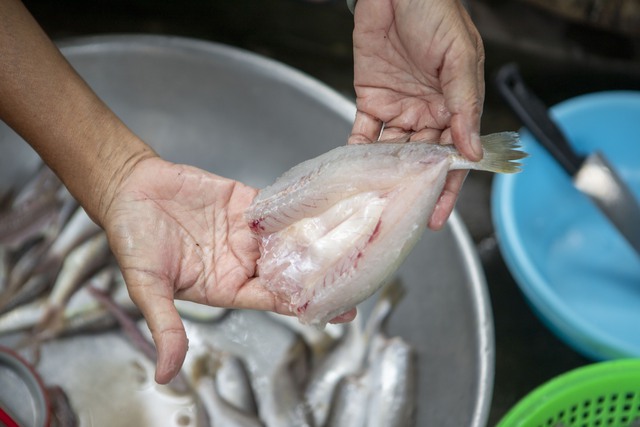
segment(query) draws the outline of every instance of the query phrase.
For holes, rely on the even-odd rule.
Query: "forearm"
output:
[[[137,162],[155,154],[148,146],[131,132],[93,92],[73,69],[20,2],[16,0],[0,0],[0,117],[29,143],[56,173],[93,219],[100,224],[117,185]]]

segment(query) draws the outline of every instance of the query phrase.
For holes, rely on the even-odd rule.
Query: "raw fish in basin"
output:
[[[527,155],[519,149],[517,133],[506,132],[482,136],[484,158],[477,163],[466,159],[452,146],[424,142],[359,144],[342,146],[299,164],[285,173],[272,185],[261,190],[246,213],[246,220],[259,240],[261,254],[258,264],[258,274],[265,286],[279,298],[288,303],[301,322],[321,326],[333,318],[348,311],[377,291],[393,274],[421,236],[443,188],[447,173],[455,169],[473,169],[506,173],[518,172],[520,164],[515,161]]]

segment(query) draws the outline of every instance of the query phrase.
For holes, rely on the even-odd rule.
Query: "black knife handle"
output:
[[[540,143],[558,162],[567,172],[570,176],[574,176],[585,159],[575,152],[562,132],[551,118],[545,105],[526,85],[523,80],[516,64],[511,63],[503,66],[497,74],[496,81],[499,92],[524,125]]]

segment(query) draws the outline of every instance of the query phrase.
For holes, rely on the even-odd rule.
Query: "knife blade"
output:
[[[524,125],[545,149],[551,154],[572,179],[575,187],[590,198],[600,210],[611,222],[640,257],[640,205],[629,188],[612,165],[599,150],[584,156],[577,154],[563,133],[550,116],[546,106],[525,83],[516,64],[507,64],[497,72],[496,81],[499,92]]]

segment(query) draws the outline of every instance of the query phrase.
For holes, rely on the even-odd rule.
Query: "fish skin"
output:
[[[336,387],[326,425],[332,427],[367,427],[367,416],[369,408],[368,405],[370,389],[370,376],[368,371],[365,371],[360,374],[349,375],[341,379]]]
[[[47,241],[39,241],[25,251],[13,265],[7,277],[7,281],[4,291],[0,296],[0,312],[6,311],[28,300],[30,296],[37,296],[38,293],[27,292],[31,289],[27,285],[30,280],[33,285],[35,277],[44,276],[40,279],[46,282],[53,281],[52,277],[36,274],[34,274],[34,270],[38,267],[39,261],[51,244]]]
[[[227,402],[219,395],[214,379],[210,377],[203,377],[198,380],[195,387],[199,397],[209,417],[209,421],[212,426],[219,427],[264,427],[263,423],[256,417],[245,413],[239,410]]]
[[[41,162],[38,169],[26,183],[19,188],[12,202],[13,207],[21,204],[29,200],[33,200],[39,198],[44,193],[54,193],[62,187],[62,183],[51,169]]]
[[[369,364],[370,376],[370,394],[367,427],[412,427],[415,422],[416,395],[417,385],[417,366],[413,348],[400,337],[388,338],[380,334],[374,338],[371,348]]]
[[[51,243],[50,247],[44,255],[39,265],[34,273],[40,273],[51,270],[57,273],[65,258],[68,255],[79,245],[100,232],[101,228],[91,220],[82,207],[78,207],[56,237]]]
[[[4,246],[0,244],[0,295],[3,295],[7,289],[8,285],[8,280],[10,273],[10,254],[8,249]]]
[[[97,301],[90,291],[91,288],[108,293],[109,289],[101,288],[96,282],[92,282],[90,286],[83,286],[79,291],[72,295],[65,309],[65,324],[64,329],[60,332],[60,336],[67,336],[79,333],[85,333],[89,331],[102,331],[115,326],[117,322],[113,314]],[[125,282],[118,268],[114,266],[114,282],[110,291],[111,297],[116,304],[136,320],[142,317],[138,309],[130,298]]]
[[[75,239],[75,246],[69,246],[69,240],[70,228],[77,228],[72,223],[67,221],[77,206],[75,199],[65,190],[62,194],[62,201],[60,210],[55,213],[55,218],[49,226],[42,230],[43,238],[27,249],[22,249],[23,253],[13,266],[7,280],[5,292],[0,293],[0,312],[5,311],[38,295],[38,292],[33,292],[25,285],[36,276],[43,276],[39,281],[43,283],[53,281],[65,257],[81,240]],[[66,244],[66,252],[61,251],[62,244]],[[36,281],[31,281],[32,285]]]
[[[110,251],[105,233],[100,233],[91,238],[75,248],[65,259],[61,269],[54,283],[48,298],[49,303],[48,308],[36,329],[45,330],[50,322],[62,315],[65,305],[69,299],[87,279],[105,266],[109,259]],[[108,268],[105,274],[112,274]]]
[[[24,304],[30,303],[44,292],[44,290],[50,287],[52,281],[51,278],[44,275],[38,275],[30,277],[19,289],[14,292],[10,287],[0,297],[0,314],[5,314]]]
[[[317,426],[325,425],[330,411],[336,387],[343,378],[358,374],[364,369],[372,338],[382,333],[390,316],[404,294],[404,288],[400,281],[396,280],[389,283],[381,293],[364,325],[359,317],[344,326],[348,329],[332,350],[314,369],[305,391],[305,399],[313,412]]]
[[[91,286],[104,292],[111,291],[118,300],[122,301],[124,296],[122,290],[117,288],[123,287],[126,294],[126,288],[123,280],[117,281],[113,278],[119,271],[117,267],[109,266],[101,270],[93,276],[71,296],[58,320],[47,325],[47,334],[38,338],[49,339],[65,331],[70,322],[78,322],[81,317],[101,315],[106,312],[90,293],[87,286]],[[50,295],[48,294],[18,306],[7,312],[0,314],[0,336],[10,333],[31,328],[37,325],[50,309]],[[129,305],[122,303],[130,310],[133,305],[132,301]]]
[[[79,426],[79,421],[69,398],[62,388],[58,386],[50,386],[52,387],[47,387],[46,392],[50,405],[51,418],[50,427],[75,427]]]
[[[30,239],[45,233],[49,226],[56,223],[59,214],[58,210],[63,203],[65,198],[59,195],[62,183],[48,167],[42,165],[38,171],[17,193],[15,197],[11,202],[9,207],[0,211],[0,242],[13,248],[18,248]]]
[[[135,310],[135,306],[128,295],[125,283],[118,268],[114,266],[109,266],[92,277],[71,296],[65,308],[59,325],[47,325],[46,336],[41,334],[35,338],[39,340],[50,339],[60,335],[82,331],[85,327],[89,330],[94,323],[102,323],[102,318],[113,318],[89,292],[89,286],[104,292],[110,292],[117,303],[129,311]],[[16,307],[0,315],[0,336],[34,327],[50,309],[49,295],[44,295],[34,300]]]
[[[272,185],[260,191],[244,215],[248,224],[258,238],[261,254],[258,264],[258,275],[264,286],[289,305],[302,323],[324,326],[331,319],[346,312],[375,293],[393,274],[421,236],[443,188],[448,171],[456,169],[475,169],[510,173],[519,171],[519,163],[513,162],[527,155],[517,149],[517,133],[502,133],[482,137],[485,156],[480,162],[471,162],[462,157],[453,147],[422,142],[361,144],[342,146],[296,166],[284,174]]]
[[[343,377],[354,374],[360,371],[365,355],[366,347],[361,322],[357,318],[352,322],[346,325],[347,329],[345,333],[329,354],[315,367],[304,393],[304,397],[312,411],[316,425],[321,426],[325,425],[329,412],[334,392],[337,385]]]
[[[34,326],[42,316],[45,311],[47,302],[47,297],[45,296],[30,302],[17,307],[0,315],[0,336],[14,332],[28,329]]]
[[[50,224],[55,223],[56,216],[60,203],[55,194],[46,194],[34,200],[28,200],[4,213],[0,214],[0,244],[4,244],[16,248],[21,246],[30,239],[42,234]]]
[[[283,358],[269,376],[267,389],[261,397],[259,409],[260,416],[267,426],[272,427],[316,427],[320,425],[314,422],[314,416],[311,409],[303,397],[301,384],[302,380],[300,371],[302,366],[306,366],[306,360],[309,356],[309,350],[301,336],[297,336]]]
[[[312,362],[320,360],[333,349],[333,347],[346,330],[345,324],[329,324],[323,329],[319,329],[313,326],[301,324],[295,316],[282,315],[274,312],[266,311],[265,313],[269,318],[273,319],[277,322],[285,325],[297,334],[301,336],[308,346],[312,354]]]
[[[251,384],[251,380],[245,365],[241,358],[228,352],[224,352],[217,355],[219,365],[216,371],[215,380],[215,385],[221,398],[242,412],[253,416],[257,416],[257,405]]]
[[[411,346],[400,337],[388,338],[384,332],[377,331],[370,341],[366,363],[360,372],[343,377],[336,387],[326,425],[332,427],[409,427],[414,426],[417,385],[417,366],[414,352]]]
[[[372,340],[369,350],[366,366],[359,373],[346,376],[338,383],[332,401],[326,427],[410,427],[414,425],[416,390],[416,364],[412,348],[399,337],[389,338],[379,332]]]
[[[87,276],[95,272],[107,263],[109,259],[110,251],[107,239],[105,234],[99,234],[76,247],[65,259],[61,270],[52,289],[50,297],[54,304],[61,304],[65,302],[73,292],[83,281]]]

